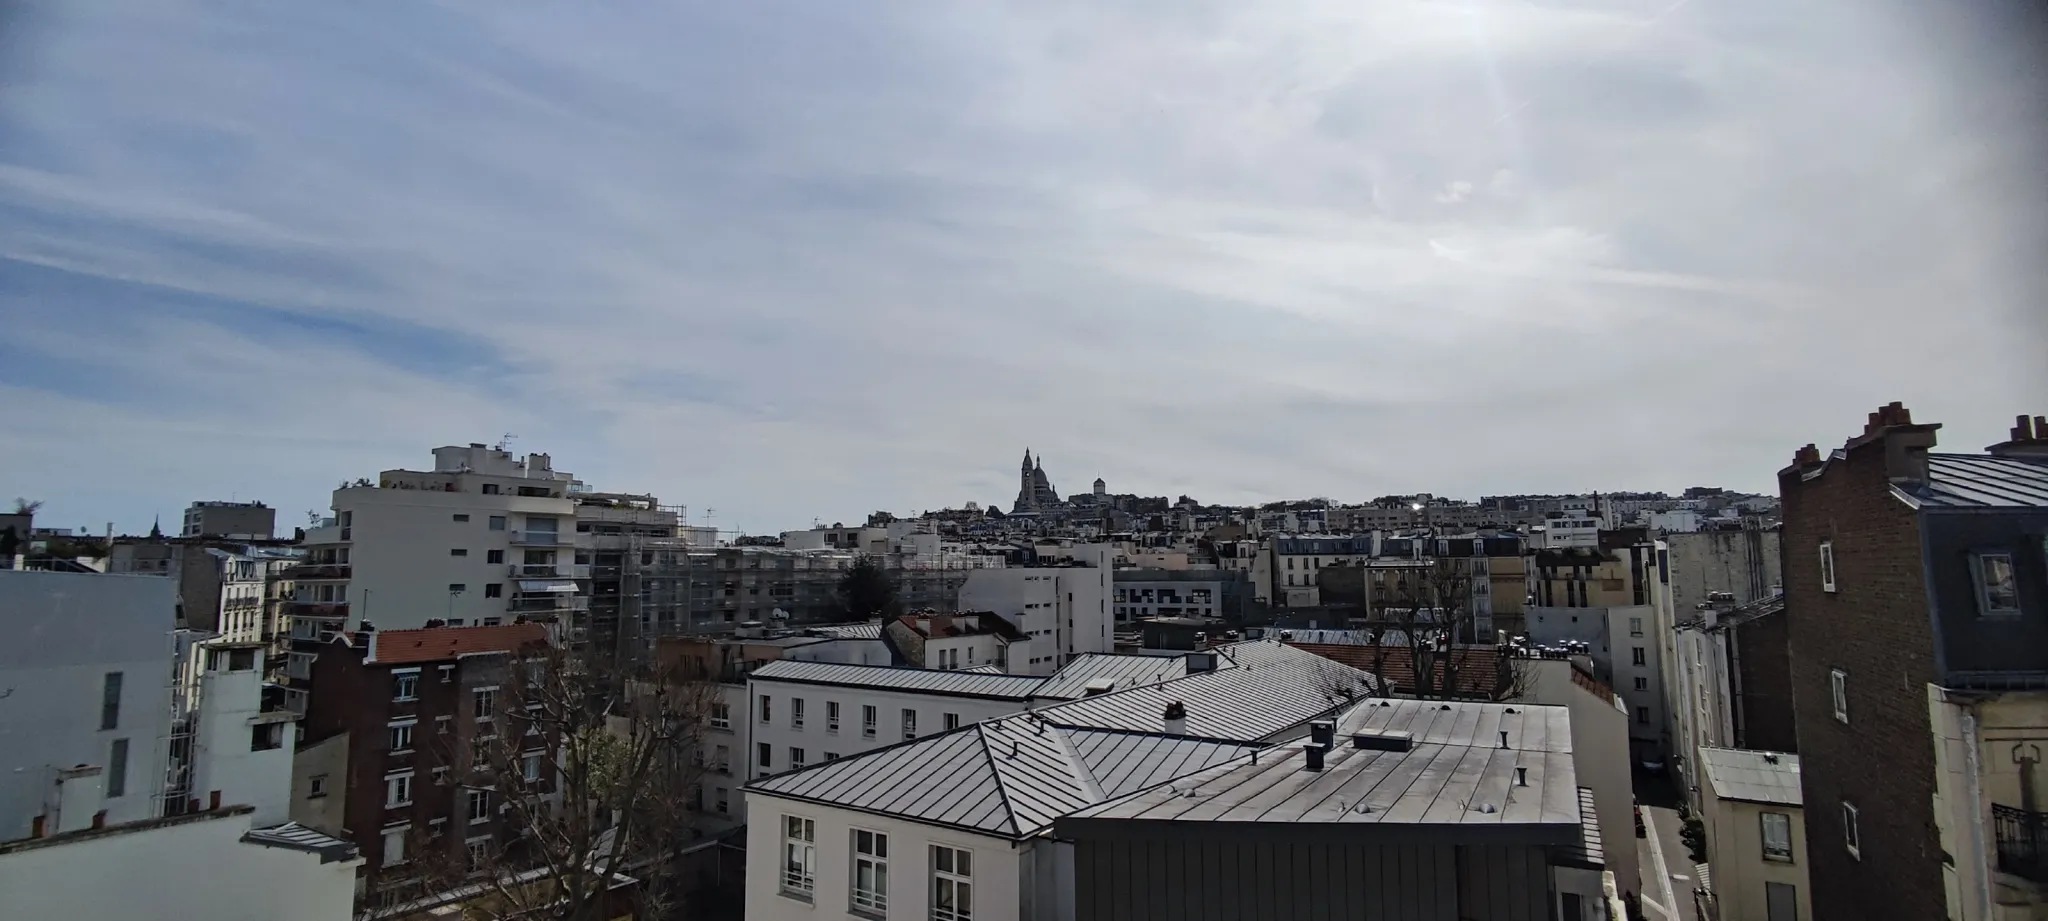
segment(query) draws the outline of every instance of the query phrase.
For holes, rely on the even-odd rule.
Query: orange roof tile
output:
[[[451,659],[468,654],[512,651],[548,643],[548,628],[543,623],[459,627],[437,627],[408,630],[375,631],[370,637],[371,653],[365,661],[372,664],[403,664]]]

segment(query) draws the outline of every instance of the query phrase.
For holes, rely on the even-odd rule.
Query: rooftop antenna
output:
[[[495,447],[496,451],[509,453],[511,443],[517,436],[511,433],[504,433],[500,441]]]

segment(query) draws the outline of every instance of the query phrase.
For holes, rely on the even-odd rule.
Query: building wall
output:
[[[1935,675],[1919,532],[1913,511],[1893,497],[1881,441],[1853,448],[1810,481],[1794,469],[1780,474],[1784,513],[1782,551],[1794,708],[1797,719],[1815,921],[1942,917],[1945,907],[1941,851],[1931,806],[1935,791],[1932,737],[1925,690]],[[1849,719],[1846,725],[1833,716],[1830,670],[1845,670]],[[1846,850],[1842,804],[1859,807],[1860,858]],[[1819,553],[1822,541],[1832,541],[1838,592],[1823,591]]]
[[[900,691],[816,685],[753,678],[749,682],[749,706],[738,715],[748,721],[749,745],[735,756],[744,759],[746,778],[753,779],[790,770],[791,747],[804,748],[806,766],[824,763],[826,753],[848,756],[905,741],[902,713],[906,709],[916,713],[916,738],[943,733],[947,714],[956,715],[960,727],[1025,710],[1029,702],[979,699]],[[863,734],[863,706],[877,707],[876,733],[871,737]],[[836,733],[827,728],[829,704],[839,704],[839,727]],[[803,725],[799,728],[791,724],[798,699],[803,700]],[[771,760],[765,771],[760,763],[759,745],[770,745]],[[761,720],[763,696],[771,699],[770,720]]]
[[[852,831],[857,828],[887,834],[889,855],[888,918],[920,919],[929,917],[932,882],[930,848],[935,845],[971,850],[974,921],[1019,921],[1023,870],[1017,849],[1004,839],[812,804],[750,794],[745,884],[747,921],[807,921],[827,917],[858,917],[849,912],[853,863]],[[795,815],[815,821],[816,871],[812,901],[805,901],[782,894],[784,817]]]
[[[519,588],[509,566],[526,563],[528,550],[552,556],[553,564],[566,570],[574,567],[575,511],[573,500],[462,492],[354,487],[335,491],[334,510],[352,513],[349,524],[352,571],[346,594],[351,629],[367,619],[380,629],[416,629],[430,619],[458,619],[470,626],[494,616],[509,624],[517,614],[510,605]],[[554,518],[561,546],[514,545],[514,534],[529,531],[532,518]],[[489,530],[489,518],[495,514],[507,517],[505,530]],[[489,563],[491,550],[504,551],[503,563]],[[500,598],[485,597],[490,584],[500,585]],[[464,585],[462,593],[451,595],[450,585]],[[468,551],[462,557],[450,555],[457,548]],[[454,521],[457,514],[468,515],[468,521]]]
[[[1697,531],[1668,534],[1665,540],[1669,547],[1672,590],[1676,609],[1681,612],[1692,612],[1714,592],[1730,592],[1738,605],[1766,597],[1782,582],[1781,534],[1775,529]]]
[[[1709,797],[1701,813],[1706,832],[1714,893],[1722,918],[1768,920],[1767,883],[1779,883],[1794,886],[1798,895],[1798,919],[1813,918],[1810,887],[1806,871],[1808,859],[1802,810],[1796,806],[1767,805]],[[1791,861],[1764,859],[1761,818],[1765,811],[1789,816],[1792,848]]]
[[[270,539],[275,529],[275,510],[258,503],[217,503],[197,502],[188,507],[184,514],[182,532],[183,536],[214,536],[245,539]]]
[[[172,582],[159,577],[0,570],[0,628],[17,641],[0,644],[0,715],[0,842],[28,836],[35,816],[43,813],[58,770],[88,763],[110,769],[115,740],[127,740],[127,766],[121,795],[104,800],[108,823],[130,822],[157,814],[170,727],[174,605]],[[115,728],[101,730],[104,692],[109,673],[121,674]]]
[[[349,735],[340,734],[321,741],[298,746],[292,764],[290,819],[330,835],[343,836],[346,828],[346,806],[348,799]],[[315,778],[322,789],[315,795]]]
[[[1574,770],[1579,784],[1591,790],[1607,861],[1621,891],[1641,893],[1639,853],[1635,847],[1608,843],[1633,841],[1633,772],[1630,749],[1630,717],[1623,702],[1611,694],[1604,696],[1573,675],[1573,663],[1567,660],[1530,660],[1517,660],[1514,667],[1524,669],[1523,691],[1518,700],[1536,705],[1563,706],[1569,709]]]
[[[1114,644],[1110,629],[1113,617],[1110,607],[1113,546],[1105,544],[1073,546],[1073,557],[1093,563],[1088,566],[1032,567],[975,570],[969,574],[960,591],[959,604],[962,610],[989,611],[1010,620],[1029,638],[1025,643],[1013,643],[1009,651],[1010,673],[1049,675],[1074,656],[1094,652],[1113,652]]]
[[[207,919],[211,921],[347,921],[351,916],[356,860],[323,863],[316,853],[244,843],[238,839],[251,828],[246,812],[226,810],[181,817],[145,830],[96,833],[39,847],[0,853],[0,919]]]
[[[1996,827],[1991,814],[1993,805],[2040,810],[2048,800],[2048,780],[2039,761],[2048,748],[2048,692],[2008,692],[1992,695],[1928,687],[1928,704],[1935,740],[1936,784],[1934,811],[1943,852],[1953,857],[1953,865],[1943,870],[1949,918],[1955,921],[1989,921],[1994,918],[2035,917],[2048,912],[2048,887],[1999,871]]]

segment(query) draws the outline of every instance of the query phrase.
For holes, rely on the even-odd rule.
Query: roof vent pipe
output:
[[[1516,786],[1526,787],[1528,785],[1527,780],[1527,768],[1522,766],[1515,767],[1516,781]]]
[[[1500,741],[1499,748],[1506,749],[1510,747],[1509,740],[1509,733],[1505,730],[1499,732]]]
[[[1306,759],[1305,770],[1309,772],[1321,772],[1324,768],[1325,749],[1319,746],[1311,745],[1304,748]]]

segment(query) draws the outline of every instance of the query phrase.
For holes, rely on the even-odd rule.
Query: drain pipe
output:
[[[1986,850],[1985,829],[1987,819],[1982,790],[1979,728],[1975,703],[1961,707],[1968,782],[1969,822],[1973,854],[1971,887],[1978,906],[1977,917],[1992,918],[1991,865],[1994,856]]]

